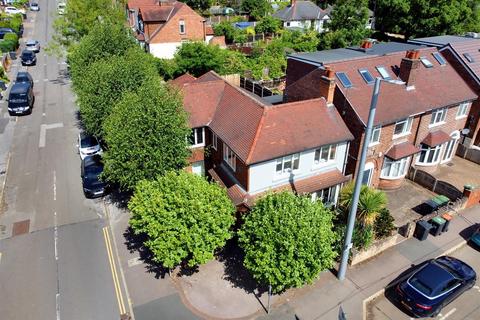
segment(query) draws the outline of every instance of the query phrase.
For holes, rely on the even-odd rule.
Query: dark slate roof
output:
[[[319,7],[310,1],[296,1],[295,5],[290,5],[281,10],[277,11],[273,16],[283,21],[290,21],[313,20],[317,20],[322,19],[325,15],[330,13],[331,9],[330,5],[327,9],[323,10]]]
[[[424,45],[441,47],[450,43],[468,41],[477,40],[479,40],[474,38],[465,36],[451,35],[441,35],[443,36],[438,36],[419,38],[409,40],[408,42],[414,44],[422,44]]]

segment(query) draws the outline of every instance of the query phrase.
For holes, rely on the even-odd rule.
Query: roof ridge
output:
[[[257,144],[258,139],[266,117],[267,110],[265,107],[262,113],[262,116],[257,126],[257,127],[253,141],[250,147],[250,149],[246,159],[245,162],[247,164],[249,163],[253,155],[254,150]]]
[[[326,105],[326,99],[323,97],[317,97],[319,98],[314,98],[303,100],[295,101],[284,103],[279,104],[275,105],[269,105],[264,108],[269,110],[272,109],[276,109],[298,105],[307,104],[307,103],[325,101],[325,107]]]

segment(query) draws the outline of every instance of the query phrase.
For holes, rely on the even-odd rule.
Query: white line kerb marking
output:
[[[455,308],[454,308],[451,310],[438,320],[444,320],[454,313],[454,311],[455,313],[457,309]]]
[[[53,123],[55,124],[45,125],[47,124],[42,124],[40,128],[39,149],[45,147],[46,143],[46,130],[49,129],[61,128],[63,127],[63,123]]]
[[[54,201],[56,201],[56,188],[57,190],[56,185],[56,171],[54,171],[53,180],[53,193]],[[55,215],[56,217],[56,214]]]

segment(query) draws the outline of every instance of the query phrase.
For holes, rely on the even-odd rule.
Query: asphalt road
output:
[[[79,130],[75,106],[64,61],[46,55],[43,49],[37,56],[38,61],[36,66],[26,68],[19,65],[21,61],[15,60],[10,74],[15,75],[18,69],[27,69],[35,79],[34,90],[36,99],[32,115],[17,117],[14,126],[4,196],[4,204],[0,210],[0,318],[9,320],[48,319],[88,320],[92,319],[107,320],[120,318],[119,288],[114,284],[112,273],[113,249],[110,257],[104,230],[107,224],[102,201],[85,199],[82,192],[80,174],[80,160],[75,147]],[[24,24],[25,28],[24,39],[37,39],[44,48],[53,35],[52,25],[56,9],[56,1],[39,0],[41,12],[29,12]],[[0,119],[8,118],[6,102],[0,103]],[[21,225],[13,225],[24,220],[22,231]]]
[[[480,319],[480,283],[478,280],[476,286],[470,290],[465,292],[459,297],[443,309],[436,319],[441,320],[473,320]],[[371,302],[367,309],[369,311],[366,319],[373,320],[395,320],[410,319],[410,317],[397,307],[386,297],[383,295]],[[479,276],[480,278],[480,252],[466,244],[465,246],[451,254],[449,254],[464,261],[474,268]]]

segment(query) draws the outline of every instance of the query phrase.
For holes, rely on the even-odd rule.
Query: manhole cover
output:
[[[16,222],[13,224],[12,237],[15,236],[27,233],[29,232],[29,226],[30,220],[26,220],[22,221]]]
[[[447,166],[451,167],[454,166],[454,163],[450,163],[452,162],[448,163],[447,162]]]

